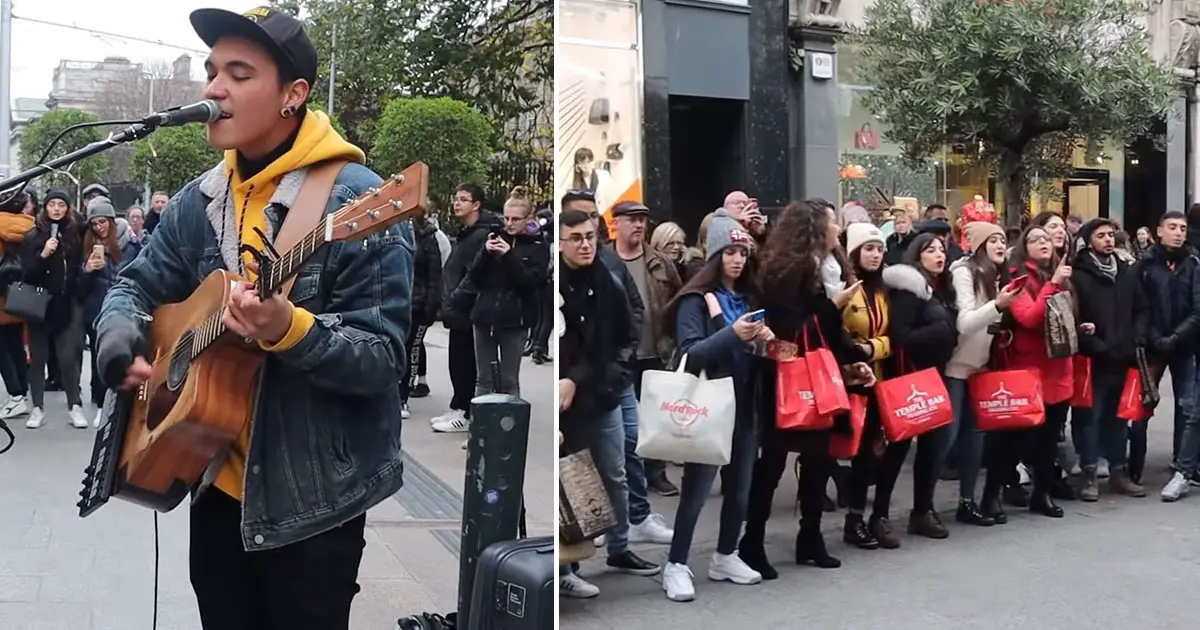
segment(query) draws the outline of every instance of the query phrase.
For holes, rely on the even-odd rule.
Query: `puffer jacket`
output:
[[[933,367],[942,374],[952,355],[957,339],[954,306],[945,288],[936,292],[921,271],[910,265],[902,264],[883,269],[883,281],[890,288],[889,301],[890,333],[892,357],[888,371],[888,377],[900,376]]]
[[[1060,285],[1047,281],[1040,285],[1031,263],[1027,263],[1028,268],[1024,270],[1014,270],[1014,276],[1027,275],[1028,280],[1009,308],[1014,322],[1012,343],[1005,353],[1008,368],[1038,369],[1042,380],[1044,401],[1048,405],[1069,401],[1073,395],[1073,357],[1049,358],[1045,336],[1045,325],[1047,302],[1049,298],[1063,290]]]
[[[989,361],[994,335],[988,330],[992,325],[1000,323],[1002,315],[994,299],[987,299],[978,292],[973,272],[967,259],[961,259],[951,264],[950,271],[956,297],[958,342],[946,370],[947,377],[964,380],[985,367]]]

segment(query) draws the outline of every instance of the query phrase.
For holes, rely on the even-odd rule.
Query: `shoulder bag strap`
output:
[[[283,221],[274,241],[273,245],[278,252],[285,252],[296,246],[307,234],[318,226],[324,218],[326,209],[336,178],[342,169],[348,162],[341,160],[320,163],[309,167],[307,174],[296,199]],[[280,293],[285,296],[289,295],[296,278],[294,274],[282,283]]]

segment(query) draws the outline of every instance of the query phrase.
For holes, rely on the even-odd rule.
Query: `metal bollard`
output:
[[[495,543],[517,539],[523,515],[523,491],[531,409],[529,403],[518,397],[506,394],[488,394],[473,398],[471,405],[471,418],[463,497],[457,627],[468,628],[473,588],[479,554],[487,547]]]

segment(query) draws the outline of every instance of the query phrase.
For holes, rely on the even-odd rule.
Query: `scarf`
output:
[[[749,311],[749,306],[743,294],[732,291],[723,285],[716,288],[714,292],[721,309],[724,325],[729,326]],[[733,354],[733,360],[735,371],[740,375],[744,376],[749,372],[750,362],[749,355],[740,347]]]
[[[1091,259],[1101,273],[1111,280],[1115,280],[1118,271],[1116,258],[1111,255],[1102,257],[1093,250],[1089,250],[1089,255]]]

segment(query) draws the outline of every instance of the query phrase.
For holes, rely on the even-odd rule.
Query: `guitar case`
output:
[[[555,579],[554,538],[550,536],[499,542],[486,547],[479,557],[476,571],[468,630],[550,630],[554,629]]]

